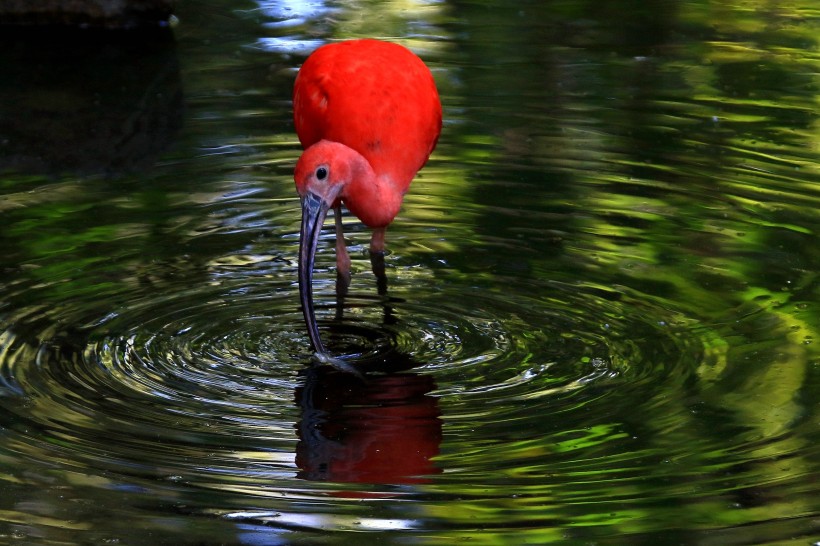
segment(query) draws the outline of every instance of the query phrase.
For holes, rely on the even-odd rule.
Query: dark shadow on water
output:
[[[0,80],[0,172],[9,170],[29,174],[65,175],[70,174],[111,176],[150,168],[172,141],[182,124],[183,93],[174,38],[170,29],[162,28],[136,31],[111,31],[53,27],[0,27],[0,64],[3,68],[3,76]]]

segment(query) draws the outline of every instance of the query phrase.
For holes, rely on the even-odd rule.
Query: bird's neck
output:
[[[385,227],[393,220],[398,213],[401,206],[403,194],[391,178],[386,175],[377,175],[364,157],[360,156],[361,161],[356,161],[353,166],[353,176],[345,189],[343,199],[347,208],[369,227]]]

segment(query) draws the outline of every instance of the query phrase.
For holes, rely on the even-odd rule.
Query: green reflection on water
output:
[[[298,209],[289,173],[298,151],[289,116],[290,84],[302,53],[259,50],[258,37],[385,35],[417,48],[430,63],[442,89],[447,121],[439,148],[410,191],[401,217],[388,234],[394,293],[416,305],[419,324],[451,293],[467,307],[476,346],[497,329],[510,338],[498,345],[517,358],[495,368],[436,369],[444,423],[439,475],[430,483],[403,490],[407,501],[382,496],[378,502],[333,500],[334,485],[305,485],[289,475],[295,413],[289,388],[276,394],[287,415],[257,424],[258,407],[232,408],[239,392],[195,394],[226,406],[193,407],[216,420],[221,409],[269,436],[272,444],[250,444],[239,433],[229,442],[179,407],[188,435],[161,419],[136,431],[160,437],[197,468],[186,467],[141,437],[118,457],[142,450],[148,464],[129,474],[99,451],[115,478],[94,467],[95,452],[74,453],[77,430],[106,429],[97,417],[75,399],[71,412],[47,399],[28,401],[32,417],[68,430],[44,430],[32,446],[23,432],[27,414],[10,401],[18,421],[4,425],[15,441],[0,449],[0,462],[11,471],[3,485],[24,499],[23,489],[53,481],[81,502],[58,501],[45,488],[38,513],[6,499],[1,528],[35,529],[55,541],[71,541],[92,528],[95,540],[126,536],[133,523],[163,535],[233,539],[237,530],[223,515],[253,509],[323,516],[327,535],[292,532],[293,541],[345,542],[358,517],[407,517],[415,530],[386,532],[387,540],[450,543],[458,537],[476,543],[747,543],[809,538],[817,515],[818,261],[818,11],[808,2],[763,3],[693,2],[529,2],[516,7],[490,1],[432,3],[362,2],[278,31],[228,2],[209,2],[205,12],[182,6],[176,44],[186,101],[183,127],[153,168],[104,174],[3,175],[0,312],[10,332],[0,336],[3,371],[25,381],[34,371],[39,342],[67,338],[66,326],[85,326],[117,312],[125,325],[135,303],[158,300],[162,310],[196,309],[196,294],[209,294],[214,321],[240,306],[245,319],[294,311],[279,301],[248,305],[242,293],[291,291]],[[143,419],[164,404],[115,362],[113,349],[101,363],[121,387],[129,383],[155,407],[138,412]],[[116,523],[102,524],[78,504],[110,506],[113,497],[125,498]],[[579,381],[602,357],[603,348],[614,348],[599,380]],[[359,256],[354,288],[370,290],[366,262]],[[264,472],[274,460],[275,479],[256,478],[245,467]],[[61,466],[25,473],[27,458],[39,469],[54,457]],[[589,351],[558,350],[559,338]],[[353,227],[351,241],[362,246],[367,234]],[[333,258],[329,251],[318,258],[326,274]],[[140,494],[108,493],[138,485]],[[456,350],[458,338],[435,345]],[[167,376],[151,370],[157,384]]]

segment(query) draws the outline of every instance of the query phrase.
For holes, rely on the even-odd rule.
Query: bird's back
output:
[[[316,50],[305,62],[298,74],[294,88],[294,121],[301,144],[306,148],[322,139],[339,142],[357,151],[369,161],[376,174],[389,176],[403,194],[418,170],[424,165],[435,146],[440,132],[442,115],[439,97],[430,71],[416,55],[400,45],[376,40],[355,40],[326,45]]]

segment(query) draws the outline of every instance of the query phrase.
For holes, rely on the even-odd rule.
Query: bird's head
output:
[[[338,206],[345,197],[345,190],[354,178],[372,177],[372,170],[364,158],[354,150],[340,143],[322,140],[307,148],[298,161],[294,173],[297,190],[301,198],[302,216],[300,239],[299,266],[299,283],[301,303],[309,335],[315,351],[322,354],[326,352],[321,341],[315,318],[312,294],[312,275],[317,247],[323,224],[329,209]]]
[[[353,164],[351,160],[351,154],[359,155],[346,146],[332,141],[322,140],[308,148],[298,160],[294,173],[297,190],[304,203],[306,196],[313,195],[315,199],[325,203],[327,209],[339,205],[342,191],[352,178]]]

